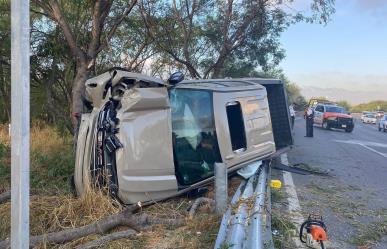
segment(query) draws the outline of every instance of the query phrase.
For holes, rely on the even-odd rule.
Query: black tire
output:
[[[387,132],[387,129],[385,128],[383,128],[383,132]]]
[[[349,127],[351,128],[347,128],[346,127],[345,132],[350,133],[353,131],[354,127]]]

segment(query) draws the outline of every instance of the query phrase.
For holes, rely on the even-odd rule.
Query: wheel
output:
[[[326,129],[327,130],[330,128],[327,122],[325,121],[323,121],[322,128]]]
[[[387,132],[387,129],[385,128],[383,128],[383,132]]]
[[[345,131],[345,132],[349,133],[353,131],[354,127],[348,127],[350,128],[346,128]]]

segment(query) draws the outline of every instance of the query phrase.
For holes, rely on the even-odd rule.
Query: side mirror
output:
[[[168,83],[173,86],[177,84],[183,80],[184,80],[184,74],[180,72],[176,72],[172,74],[171,75],[168,80]]]

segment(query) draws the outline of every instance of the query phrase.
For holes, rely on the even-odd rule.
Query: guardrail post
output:
[[[30,63],[29,59],[30,49],[29,2],[28,0],[12,0],[11,3],[11,249],[20,249],[29,248],[29,155],[30,109]]]
[[[222,215],[225,211],[227,207],[228,189],[227,166],[223,163],[215,163],[215,210],[217,214]]]

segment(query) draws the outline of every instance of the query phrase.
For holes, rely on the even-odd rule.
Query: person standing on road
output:
[[[313,109],[309,107],[306,112],[306,137],[313,137],[313,131],[314,115],[314,111]]]
[[[291,121],[291,129],[293,130],[295,119],[295,112],[293,104],[292,104],[290,105],[289,106],[289,110]]]

